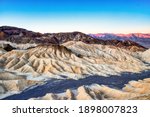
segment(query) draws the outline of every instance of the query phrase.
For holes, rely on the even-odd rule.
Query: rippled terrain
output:
[[[99,99],[97,100],[106,99],[150,99],[150,49],[131,41],[123,41],[105,40],[101,40],[85,34],[78,32],[69,33],[47,34],[42,34],[29,31],[23,29],[8,27],[1,27],[0,30],[0,98],[2,99],[25,100],[29,99],[42,100],[86,100]]]

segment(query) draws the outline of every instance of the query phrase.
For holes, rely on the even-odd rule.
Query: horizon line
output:
[[[89,32],[89,33],[82,31],[77,30],[71,31],[64,31],[52,32],[38,31],[27,28],[24,28],[19,26],[15,26],[11,25],[12,26],[8,25],[1,25],[0,27],[8,27],[17,28],[24,29],[28,31],[32,31],[32,32],[45,34],[48,33],[67,33],[78,32],[86,34],[117,34],[115,35],[122,34],[127,34],[125,35],[132,34],[150,34],[150,32],[116,32],[118,33],[112,32],[101,32],[103,31],[93,33]]]

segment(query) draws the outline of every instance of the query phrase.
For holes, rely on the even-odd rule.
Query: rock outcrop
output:
[[[4,71],[6,72],[0,72],[0,98],[7,94],[7,95],[11,95],[11,94],[23,91],[25,88],[32,86],[36,84],[40,84],[41,82],[33,80],[30,80],[26,79],[26,77],[22,75],[18,75],[14,73],[8,72]]]

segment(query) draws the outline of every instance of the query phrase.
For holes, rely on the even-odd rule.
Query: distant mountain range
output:
[[[150,40],[146,34],[142,36],[142,33],[139,39],[138,36],[134,36],[134,34],[133,34],[127,38],[127,37],[125,34],[124,36],[112,34],[92,34],[88,35],[80,32],[59,33],[46,33],[44,34],[35,32],[20,28],[7,26],[3,26],[1,27],[0,28],[0,40],[14,43],[23,44],[35,44],[46,45],[53,44],[57,45],[65,43],[69,41],[81,41],[88,44],[95,44],[110,45],[122,48],[128,49],[134,51],[142,51],[146,49],[148,47],[150,47]]]
[[[135,33],[125,34],[119,34],[105,33],[99,33],[97,34],[90,34],[90,36],[91,36],[98,39],[107,40],[114,40],[127,41],[128,40],[133,41],[140,44],[141,45],[145,47],[150,48],[150,34]]]

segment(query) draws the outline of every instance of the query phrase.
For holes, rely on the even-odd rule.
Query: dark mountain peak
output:
[[[37,36],[35,35],[39,36],[37,35],[41,33],[38,33],[31,31],[21,28],[10,26],[1,26],[0,28],[0,32],[2,32],[7,35],[10,36],[10,35],[15,36],[13,35],[20,36]]]

